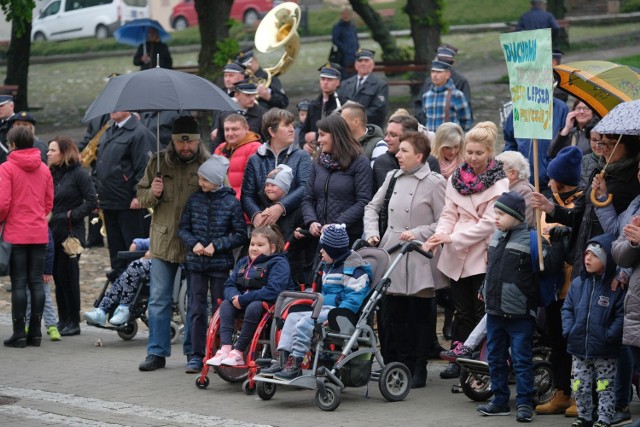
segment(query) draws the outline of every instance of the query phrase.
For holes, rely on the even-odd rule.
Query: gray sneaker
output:
[[[620,408],[616,408],[615,413],[611,420],[611,426],[614,426],[630,420],[631,420],[631,414],[629,408],[630,407],[627,407],[622,409]]]
[[[518,405],[517,408],[516,421],[519,422],[531,422],[533,417],[533,407],[528,405]]]
[[[477,408],[477,411],[484,415],[489,416],[506,416],[510,415],[510,407],[500,407],[496,406],[491,402],[488,403],[479,405]]]

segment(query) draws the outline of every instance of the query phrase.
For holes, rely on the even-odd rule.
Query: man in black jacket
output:
[[[263,84],[258,85],[259,104],[266,109],[277,108],[286,109],[289,103],[289,101],[281,82],[277,77],[272,76],[270,84],[267,88]],[[260,65],[252,50],[241,51],[236,58],[237,62],[243,66],[254,75],[257,79],[266,80],[268,77],[267,73]]]
[[[136,196],[137,184],[142,177],[155,143],[155,137],[131,112],[113,112],[109,117],[115,122],[101,137],[98,147],[95,174],[100,207],[103,212],[109,249],[111,268],[120,274],[126,267],[126,262],[117,261],[117,251],[127,251],[134,238],[149,236],[149,222],[145,220],[145,213]]]

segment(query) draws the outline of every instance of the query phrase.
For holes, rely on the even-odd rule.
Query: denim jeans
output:
[[[48,283],[44,283],[43,290],[44,288],[45,301],[43,315],[44,324],[47,329],[51,326],[57,326],[58,319],[55,311],[53,308],[50,286]],[[27,312],[26,310],[27,320],[30,316],[31,310],[31,303],[30,290],[27,293]]]
[[[188,274],[190,278],[188,306],[188,316],[190,320],[190,327],[191,341],[193,354],[203,357],[205,355],[208,324],[209,318],[208,307],[208,294],[211,293],[212,299],[217,307],[217,300],[223,297],[224,284],[227,278],[221,277],[211,276],[205,273],[199,273],[193,272]]]
[[[178,263],[172,263],[154,257],[151,267],[150,282],[150,295],[148,304],[149,334],[147,349],[147,354],[165,357],[171,356],[171,334],[172,298],[175,278],[179,265]]]
[[[615,393],[615,405],[616,409],[621,409],[628,406],[632,399],[632,382],[634,363],[631,351],[629,346],[622,345],[620,348],[620,353],[617,359],[617,369],[614,383]]]
[[[488,359],[492,389],[494,393],[493,404],[501,408],[508,407],[510,394],[509,385],[509,375],[510,369],[507,362],[509,355],[509,347],[511,351],[511,365],[516,375],[516,406],[525,405],[533,407],[534,379],[532,345],[532,341],[535,325],[535,318],[509,318],[487,314],[487,337]]]

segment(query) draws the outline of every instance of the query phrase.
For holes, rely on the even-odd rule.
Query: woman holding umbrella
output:
[[[144,70],[154,68],[158,65],[158,55],[159,57],[159,66],[162,68],[172,69],[172,58],[168,46],[160,40],[159,31],[153,27],[149,27],[147,30],[147,37],[145,43],[140,44],[134,57],[133,60],[134,65],[140,66],[140,70]]]

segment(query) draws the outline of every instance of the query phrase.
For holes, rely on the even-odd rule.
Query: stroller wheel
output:
[[[252,395],[255,393],[256,389],[256,384],[254,381],[252,385],[252,381],[248,379],[243,382],[242,387],[243,392],[247,395]]]
[[[399,362],[392,362],[384,367],[380,375],[379,382],[379,389],[384,398],[389,401],[400,401],[406,398],[411,389],[411,372],[407,366]]]
[[[479,402],[485,401],[489,399],[493,396],[493,392],[491,389],[491,383],[489,375],[478,373],[470,373],[466,368],[461,370],[460,380],[461,388],[466,396],[474,401]]]
[[[117,333],[120,338],[126,341],[130,340],[136,336],[138,330],[138,326],[137,322],[134,318],[132,321],[126,323],[123,327],[118,329]]]
[[[180,340],[180,329],[178,325],[174,322],[172,321],[170,325],[170,330],[171,344],[175,344],[179,342]]]
[[[334,411],[341,404],[340,400],[341,394],[340,390],[337,386],[333,384],[328,383],[324,385],[325,393],[324,397],[321,389],[316,390],[315,401],[318,407],[324,411]]]
[[[195,380],[195,384],[197,388],[202,389],[206,389],[208,386],[210,382],[208,376],[205,376],[203,380],[202,377],[198,376]]]
[[[257,393],[259,397],[263,400],[269,400],[275,395],[277,387],[275,383],[258,382],[257,387]]]

